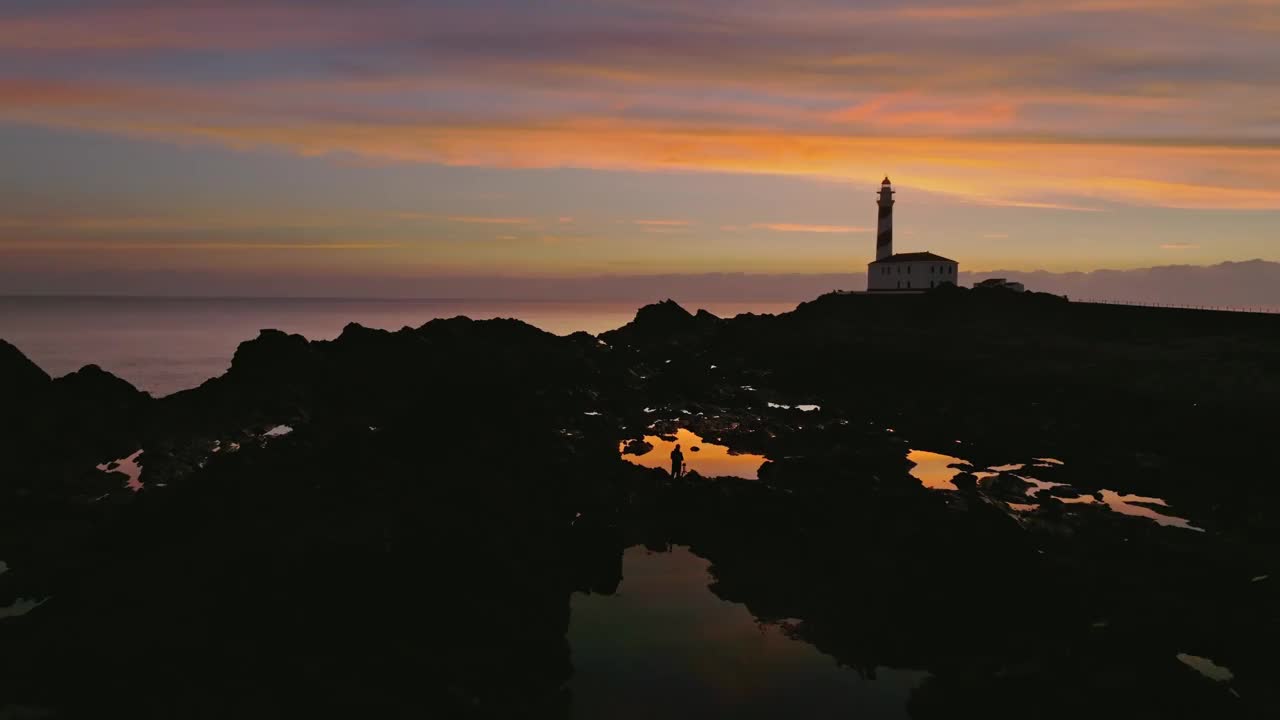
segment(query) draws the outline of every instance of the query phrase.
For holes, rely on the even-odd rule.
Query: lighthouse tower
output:
[[[868,277],[867,288],[869,292],[921,293],[948,284],[955,285],[958,273],[958,262],[929,252],[894,253],[892,219],[895,193],[887,176],[881,184],[878,202],[879,214],[876,253],[876,259],[868,264]]]
[[[893,197],[894,193],[889,177],[885,177],[882,183],[878,200],[879,213],[877,233],[876,260],[883,260],[893,255],[893,238],[892,217],[894,201]]]

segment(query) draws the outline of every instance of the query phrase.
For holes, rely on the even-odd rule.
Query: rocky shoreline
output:
[[[569,595],[617,590],[625,547],[683,545],[711,562],[712,591],[865,674],[889,666],[929,671],[907,706],[913,717],[1272,717],[1280,711],[1274,648],[1280,636],[1280,487],[1265,455],[1280,428],[1280,317],[1087,305],[1045,295],[947,289],[913,297],[824,296],[784,314],[720,318],[665,302],[641,308],[632,324],[600,335],[555,336],[515,320],[438,320],[392,333],[351,325],[332,342],[267,330],[239,347],[229,372],[191,390],[156,400],[94,366],[55,380],[0,341],[0,427],[7,468],[0,495],[0,663],[0,712],[46,712],[55,717],[524,716],[570,715]],[[755,480],[692,474],[680,480],[628,461],[620,449],[644,455],[645,436],[669,436],[683,429],[733,452],[768,457]],[[951,490],[925,488],[907,457],[913,449],[956,459]],[[1117,512],[1101,499],[1113,497],[1185,520],[1195,531]],[[1230,681],[1206,677],[1179,656],[1206,658],[1231,670]]]

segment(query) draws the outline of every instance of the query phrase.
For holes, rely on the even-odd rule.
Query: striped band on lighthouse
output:
[[[892,255],[892,202],[888,203],[881,203],[879,207],[879,213],[877,237],[877,250],[876,255],[877,259],[883,259]]]

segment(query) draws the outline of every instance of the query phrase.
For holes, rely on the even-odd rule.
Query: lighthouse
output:
[[[895,254],[893,250],[893,220],[894,192],[889,178],[885,177],[881,185],[878,200],[878,222],[875,260],[869,263],[867,289],[871,293],[888,292],[911,294],[924,292],[937,287],[957,284],[958,262],[930,252],[912,252]]]
[[[892,218],[894,201],[893,197],[894,193],[890,179],[886,176],[881,185],[879,197],[877,204],[879,209],[878,220],[876,254],[876,261],[883,260],[893,255],[893,225]]]

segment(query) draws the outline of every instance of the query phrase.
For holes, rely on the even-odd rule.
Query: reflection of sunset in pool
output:
[[[1161,525],[1203,532],[1203,529],[1192,525],[1188,520],[1163,513],[1151,507],[1168,508],[1168,504],[1161,498],[1126,495],[1104,488],[1100,493],[1100,500],[1087,493],[1074,497],[1056,498],[1067,505],[1082,505],[1101,504],[1113,512],[1151,520]],[[912,449],[906,457],[916,465],[908,472],[926,488],[937,490],[958,490],[952,480],[962,471],[949,465],[956,464],[970,465],[965,459],[927,451]],[[1039,493],[1059,487],[1070,487],[1067,483],[1044,481],[1027,474],[1030,469],[1026,464],[1015,463],[995,466],[971,473],[981,484],[1003,473],[1022,472],[1013,476],[1031,485],[1026,490],[1027,502],[1011,502],[1003,498],[1009,508],[1020,513],[1036,512],[1040,506]],[[1033,467],[1062,467],[1066,463],[1054,458],[1036,458]]]
[[[1153,505],[1164,508],[1168,508],[1168,503],[1160,498],[1121,494],[1114,491],[1105,489],[1099,492],[1103,502],[1111,511],[1130,516],[1149,519],[1163,526],[1192,530],[1198,532],[1204,532],[1204,530],[1191,524],[1188,520],[1162,513],[1148,506]],[[1076,498],[1065,498],[1061,500],[1068,504],[1094,504],[1099,502],[1086,494]]]
[[[624,454],[623,459],[645,467],[669,470],[671,465],[670,453],[677,444],[681,446],[687,470],[696,472],[705,477],[729,476],[750,479],[758,479],[758,469],[768,459],[761,455],[745,454],[731,454],[728,447],[707,442],[691,431],[683,428],[676,431],[674,442],[650,434],[643,439],[654,446],[652,450],[642,455]],[[701,448],[698,452],[691,451],[693,447]],[[626,444],[620,444],[620,449]]]
[[[638,546],[624,551],[623,579],[616,595],[574,593],[568,636],[575,668],[571,681],[575,717],[620,719],[649,718],[906,718],[906,697],[927,677],[924,671],[879,667],[871,680],[805,642],[791,639],[779,625],[759,622],[745,606],[720,599],[707,587],[713,582],[708,561],[679,546],[666,553],[651,553]]]
[[[941,490],[957,490],[956,486],[951,481],[961,471],[947,466],[954,463],[964,463],[964,460],[950,456],[921,450],[911,450],[906,457],[916,465],[910,471],[911,475],[917,479],[927,488]]]

